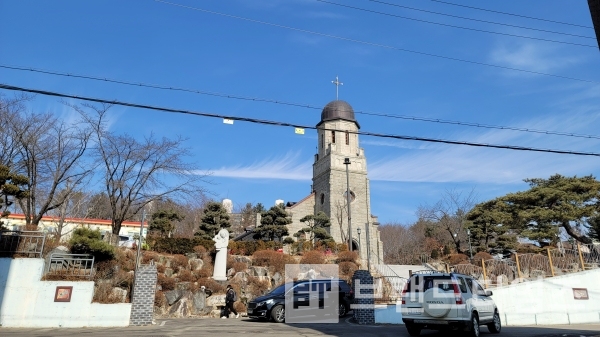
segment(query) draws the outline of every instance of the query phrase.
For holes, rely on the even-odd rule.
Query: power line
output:
[[[67,98],[114,105],[168,112],[223,119],[228,119],[266,125],[291,127],[316,130],[320,130],[342,132],[348,132],[353,134],[383,138],[418,141],[426,142],[489,148],[535,152],[559,154],[565,154],[581,156],[589,156],[600,157],[600,153],[537,148],[520,146],[491,144],[451,140],[440,139],[412,136],[389,134],[361,131],[351,131],[339,129],[323,128],[317,128],[317,126],[296,124],[294,123],[259,119],[253,118],[202,112],[140,104],[121,101],[74,95],[29,88],[25,88],[4,84],[0,84],[0,89],[30,93],[56,97]]]
[[[351,42],[382,48],[420,55],[455,61],[465,63],[501,69],[514,71],[531,74],[541,75],[551,77],[571,80],[575,81],[595,84],[600,82],[592,80],[581,79],[573,77],[553,74],[505,66],[463,59],[436,54],[408,49],[377,43],[360,40],[324,33],[267,22],[229,14],[183,5],[162,0],[154,0],[157,2],[179,7],[231,18],[271,26],[320,36]]]
[[[588,47],[596,49],[598,47],[594,45],[589,45],[578,43],[554,40],[542,38],[521,35],[491,31],[448,24],[413,18],[403,16],[389,13],[381,12],[373,10],[337,3],[324,0],[316,0],[316,1],[329,4],[352,9],[370,13],[382,15],[397,18],[419,22],[436,25],[472,31],[485,33],[499,35],[521,38],[555,43],[566,44],[585,47]]]
[[[500,22],[484,20],[456,15],[440,12],[427,10],[420,8],[411,7],[387,2],[378,0],[367,0],[369,1],[390,6],[428,13],[433,14],[450,17],[473,21],[491,24],[523,29],[536,31],[557,34],[569,36],[585,38],[592,39],[597,39],[594,37],[568,33],[536,28],[517,25]]]
[[[476,10],[483,11],[512,16],[541,21],[565,25],[567,25],[585,28],[593,29],[593,27],[576,24],[558,21],[541,18],[522,15],[518,14],[499,11],[476,7],[439,0],[431,0],[431,1],[445,4],[455,6],[472,9]]]
[[[290,102],[263,98],[242,96],[238,95],[185,88],[138,82],[134,82],[87,75],[64,73],[54,71],[5,65],[0,64],[0,68],[23,71],[27,71],[45,74],[98,81],[138,87],[145,87],[154,89],[176,91],[240,100],[268,103],[305,108],[317,110],[321,110],[323,108],[313,105],[304,103]],[[594,139],[600,139],[599,135],[582,134],[547,130],[497,125],[432,118],[404,115],[389,114],[383,113],[363,111],[355,111],[356,114],[361,114],[374,116],[417,121],[464,126],[482,128],[514,131],[581,138]]]

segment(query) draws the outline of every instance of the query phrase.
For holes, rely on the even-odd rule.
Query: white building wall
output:
[[[489,288],[494,292],[492,297],[498,308],[504,325],[539,325],[562,324],[595,323],[600,322],[600,269],[587,271],[548,278],[496,288]],[[590,300],[575,300],[573,294],[573,288],[587,288]]]
[[[11,259],[7,258],[0,258],[0,326],[5,327],[120,327],[129,325],[131,305],[127,303],[113,304],[106,304],[92,303],[94,288],[94,283],[90,281],[73,282],[67,281],[41,281],[44,265],[44,259],[24,258]],[[71,302],[54,302],[55,291],[57,286],[73,286]]]

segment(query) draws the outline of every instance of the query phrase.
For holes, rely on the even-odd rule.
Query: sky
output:
[[[163,107],[315,126],[320,120],[320,108],[336,98],[336,87],[330,82],[340,76],[339,98],[352,104],[362,131],[425,138],[584,152],[600,152],[600,55],[586,1],[545,0],[488,2],[469,0],[326,0],[312,0],[26,1],[0,0],[0,84]],[[418,207],[435,204],[447,190],[467,193],[473,190],[479,202],[528,188],[522,179],[545,178],[557,173],[570,176],[599,175],[599,157],[533,152],[375,137],[362,135],[359,139],[368,160],[372,212],[383,223],[414,223]],[[291,128],[236,121],[226,125],[221,118],[210,118],[115,106],[110,113],[110,130],[136,136],[185,137],[192,156],[188,160],[210,176],[206,187],[214,199],[230,198],[237,207],[249,202],[272,206],[276,200],[299,201],[310,193],[313,160],[317,144],[316,131],[308,129],[300,136]],[[50,112],[64,119],[74,119],[75,113],[57,98],[37,95],[27,105],[31,111]],[[186,89],[190,91],[163,90],[13,69],[17,67]],[[410,118],[510,127],[494,128],[414,120]],[[492,12],[457,6],[452,3],[486,8]],[[518,131],[513,129],[552,131],[548,133]],[[272,102],[294,102],[311,108]],[[11,96],[13,92],[0,89],[0,94]]]

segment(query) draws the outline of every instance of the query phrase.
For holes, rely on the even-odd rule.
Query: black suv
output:
[[[280,285],[268,293],[249,302],[247,306],[248,317],[258,319],[271,319],[277,323],[281,323],[285,321],[285,304],[286,296],[293,296],[294,309],[307,304],[309,297],[308,291],[310,286],[316,283],[321,284],[320,289],[326,290],[318,292],[319,296],[319,306],[322,307],[327,305],[326,301],[325,291],[330,291],[333,283],[338,284],[339,300],[339,306],[337,310],[339,317],[345,316],[350,309],[353,299],[353,292],[351,287],[346,281],[338,279],[322,279],[318,280],[306,280],[296,281]],[[288,290],[286,294],[286,284]]]

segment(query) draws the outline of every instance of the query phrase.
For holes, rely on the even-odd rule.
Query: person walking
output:
[[[235,310],[234,305],[234,304],[238,299],[237,294],[231,285],[227,285],[226,298],[225,297],[226,305],[224,311],[224,317],[223,315],[222,319],[229,318],[231,312],[233,312],[236,316],[236,318],[239,318],[239,313]]]

